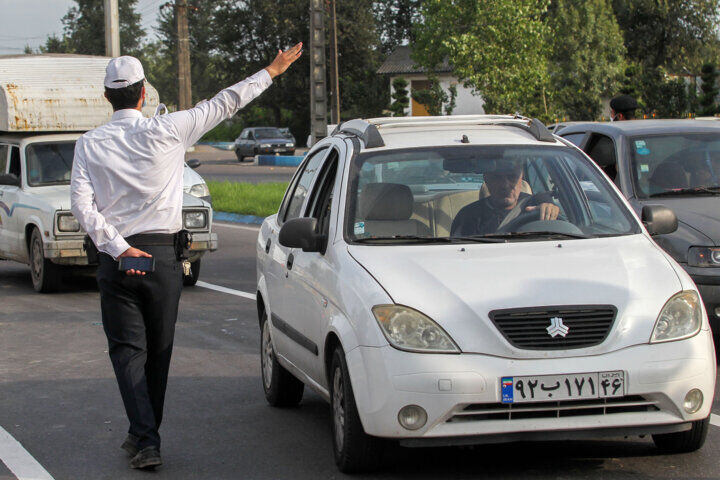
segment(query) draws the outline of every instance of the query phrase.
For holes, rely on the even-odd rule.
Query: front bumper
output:
[[[360,417],[366,432],[375,436],[445,444],[466,444],[475,437],[519,440],[536,438],[539,432],[564,433],[597,431],[599,436],[610,429],[615,432],[628,431],[648,433],[687,428],[687,422],[704,419],[710,414],[715,384],[715,355],[710,331],[706,330],[687,340],[653,345],[645,344],[602,355],[583,357],[519,360],[475,354],[444,355],[407,353],[389,347],[358,347],[347,353],[347,360]],[[653,406],[641,409],[613,409],[596,408],[565,414],[537,416],[519,415],[515,418],[505,412],[500,415],[466,415],[469,409],[505,408],[501,402],[500,377],[507,376],[567,374],[622,370],[625,374],[627,404],[640,399]],[[415,431],[406,430],[398,423],[398,413],[405,405],[419,405],[427,411],[428,421],[424,427]],[[702,406],[695,414],[687,414],[682,407],[685,395],[692,388],[699,388],[705,397]]]
[[[217,250],[218,244],[217,234],[209,232],[199,233],[192,232],[192,240],[189,247],[190,254],[188,259],[190,262],[194,262],[203,256],[207,251],[213,252]]]
[[[258,154],[266,154],[264,155],[271,154],[269,155],[276,154],[287,154],[295,152],[295,147],[279,147],[261,148],[257,148]]]

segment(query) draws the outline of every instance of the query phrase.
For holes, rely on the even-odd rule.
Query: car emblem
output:
[[[562,318],[558,317],[554,317],[550,319],[551,323],[546,329],[549,335],[554,338],[559,335],[564,337],[569,333],[569,329],[563,322]]]

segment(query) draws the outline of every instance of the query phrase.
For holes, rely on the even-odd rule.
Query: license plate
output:
[[[501,393],[502,403],[520,403],[550,401],[574,400],[615,397],[619,397],[625,395],[624,371],[610,371],[578,374],[533,376],[501,377]]]
[[[280,152],[284,150],[281,148],[276,148],[275,147],[274,152]]]

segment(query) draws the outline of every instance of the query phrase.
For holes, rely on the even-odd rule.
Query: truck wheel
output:
[[[199,276],[200,272],[201,260],[199,259],[191,263],[191,274],[187,276],[183,276],[183,286],[193,286],[197,283]]]
[[[710,416],[703,420],[692,422],[692,429],[681,432],[653,435],[652,437],[656,447],[665,452],[673,454],[678,453],[686,453],[695,451],[701,448],[705,442],[709,427]]]
[[[235,150],[236,155],[238,162],[242,163],[244,159],[244,157],[241,152],[240,150]]]
[[[37,228],[33,228],[29,247],[30,267],[32,280],[35,291],[42,293],[49,293],[58,290],[61,282],[61,271],[60,267],[54,264],[44,257],[44,248],[40,232]]]
[[[366,434],[362,425],[357,408],[345,358],[344,352],[341,347],[337,347],[333,353],[330,374],[330,388],[333,442],[335,461],[340,471],[344,473],[371,471],[379,466],[381,452],[379,439]]]
[[[275,407],[288,407],[295,406],[301,401],[304,390],[304,384],[279,364],[276,358],[273,344],[270,333],[270,326],[267,320],[267,314],[263,312],[261,330],[261,349],[260,353],[261,361],[261,375],[265,397],[269,404]]]

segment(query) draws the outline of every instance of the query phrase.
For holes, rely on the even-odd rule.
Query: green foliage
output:
[[[637,99],[639,95],[638,88],[639,90],[639,76],[640,68],[638,64],[630,63],[625,69],[621,82],[619,93],[629,95]]]
[[[445,115],[450,115],[455,107],[455,98],[457,94],[457,88],[453,85],[451,94],[452,98],[441,86],[436,75],[428,75],[429,83],[429,87],[426,89],[412,91],[412,98],[417,102],[425,106],[431,116],[438,116],[443,115],[443,110],[445,110]]]
[[[424,0],[420,8],[420,15],[424,21],[417,24],[415,30],[414,61],[432,71],[446,59],[454,66],[455,74],[485,99],[485,110],[495,113],[511,113],[517,111],[534,116],[549,117],[546,100],[548,82],[546,38],[549,30],[543,18],[549,2],[545,0],[503,0],[487,1],[465,0]]]
[[[562,116],[577,120],[593,120],[600,117],[603,99],[612,96],[618,87],[618,81],[623,72],[625,49],[621,32],[614,16],[609,0],[587,0],[580,2],[573,0],[557,0],[552,3],[548,13],[547,23],[549,27],[547,43],[552,46],[549,65],[550,83],[553,87],[555,103]]]
[[[287,183],[268,183],[256,184],[229,182],[219,182],[211,181],[207,183],[213,199],[213,206],[216,211],[220,211],[265,217],[277,213],[280,204],[287,188]]]
[[[408,88],[407,90],[408,84],[407,80],[402,77],[397,77],[392,81],[393,92],[391,95],[393,102],[389,108],[394,117],[401,117],[406,115],[405,111],[409,105]]]
[[[391,54],[395,48],[408,42],[413,43],[413,37],[412,24],[420,20],[419,15],[420,0],[383,0],[373,2],[373,9],[382,48],[382,52],[386,55]]]
[[[716,98],[719,92],[717,85],[718,71],[713,63],[707,63],[702,66],[702,77],[701,75],[702,82],[701,89],[703,93],[699,101],[701,108],[699,114],[704,115],[715,115],[718,111],[718,107],[716,103]]]
[[[690,110],[690,98],[686,84],[682,79],[669,79],[664,68],[658,67],[644,67],[640,74],[640,89],[641,95],[639,103],[642,111],[647,117],[666,118],[681,118]]]

